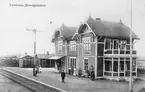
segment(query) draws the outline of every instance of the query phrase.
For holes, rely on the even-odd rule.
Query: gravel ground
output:
[[[0,75],[0,92],[32,92],[32,91],[16,83],[2,75]]]
[[[60,88],[69,92],[128,92],[129,88],[129,86],[128,82],[123,81],[117,82],[119,81],[103,80],[99,80],[91,81],[90,79],[84,78],[80,78],[68,75],[66,75],[65,83],[63,83],[61,82],[61,78],[59,73],[54,73],[53,71],[54,69],[43,68],[42,73],[38,74],[38,76],[37,77],[33,77],[32,72],[32,68],[18,68],[8,67],[5,69],[8,69],[17,73],[27,76],[27,77],[35,79],[50,85]],[[133,88],[134,92],[138,92],[140,89],[145,88],[145,81],[139,80],[138,80],[134,82]]]

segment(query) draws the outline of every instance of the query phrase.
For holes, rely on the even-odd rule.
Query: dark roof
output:
[[[75,34],[76,30],[77,27],[74,27],[66,26],[63,24],[60,28],[55,31],[53,39],[52,38],[52,42],[56,37],[56,35],[55,34],[58,33],[59,30],[61,32],[63,37],[64,37],[65,40],[71,40],[72,36]]]
[[[100,36],[105,36],[114,37],[118,37],[129,38],[130,36],[130,28],[125,25],[121,22],[111,22],[100,20],[92,19],[90,15],[89,17],[86,22],[88,22],[86,23],[90,26],[92,30],[95,34],[95,35]],[[132,38],[135,39],[139,39],[137,35],[132,31]]]
[[[70,40],[75,33],[76,31],[76,27],[70,27],[63,25],[62,26],[60,29],[61,32],[63,36],[66,40]]]
[[[23,55],[25,56],[20,56],[19,59],[27,58],[30,57],[28,58],[33,58],[33,56],[27,55]]]

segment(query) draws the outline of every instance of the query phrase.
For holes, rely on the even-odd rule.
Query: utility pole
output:
[[[44,55],[45,53],[45,47],[44,49]]]
[[[34,34],[34,55],[33,68],[33,76],[36,76],[35,70],[36,66],[36,32],[42,32],[44,31],[39,31],[35,29],[25,29],[28,31],[32,31]]]
[[[132,0],[130,2],[131,7],[130,5],[130,74],[129,87],[129,92],[133,92],[133,84],[132,71]]]
[[[6,53],[6,63],[7,61],[7,51]]]

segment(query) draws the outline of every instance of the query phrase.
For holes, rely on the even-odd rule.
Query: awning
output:
[[[53,56],[47,59],[50,59],[57,60],[65,56]]]

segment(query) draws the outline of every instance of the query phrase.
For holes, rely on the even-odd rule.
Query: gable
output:
[[[90,28],[89,28],[87,24],[83,24],[79,27],[78,32],[79,33],[88,33],[92,32]]]
[[[132,37],[133,39],[137,39],[137,40],[139,39],[137,35],[127,26],[122,23],[118,22],[120,23],[116,22],[112,22],[100,20],[96,20],[91,18],[90,16],[86,22],[86,24],[88,24],[90,28],[91,28],[95,35],[99,36],[110,37],[125,38],[129,38],[130,36],[130,31],[132,31]]]
[[[62,36],[62,35],[60,31],[58,29],[55,33],[55,38],[63,37]]]
[[[74,35],[76,31],[76,27],[70,27],[63,25],[58,29],[56,30],[52,39],[52,42],[56,42],[54,41],[58,38],[62,38],[62,36],[64,40],[72,40],[72,36]]]

